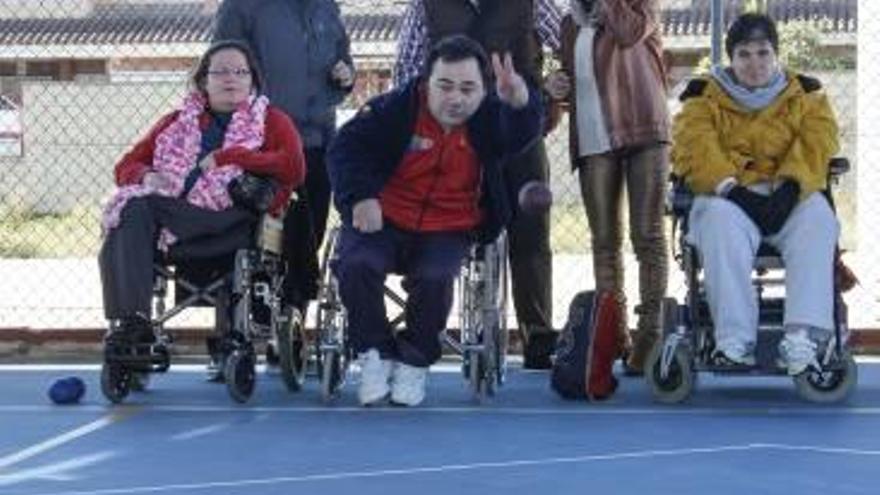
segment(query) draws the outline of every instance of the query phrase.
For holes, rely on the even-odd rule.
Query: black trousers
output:
[[[509,254],[513,300],[519,327],[527,336],[537,333],[552,332],[552,252],[550,246],[550,216],[549,211],[542,214],[527,214],[519,211],[517,199],[519,189],[528,181],[536,180],[547,182],[549,177],[549,165],[543,139],[528,150],[512,159],[504,165],[505,175],[514,212],[513,217],[507,228],[509,243]]]
[[[219,211],[208,210],[194,206],[182,199],[151,195],[131,199],[122,211],[119,225],[107,233],[99,254],[99,265],[102,283],[105,317],[109,319],[118,319],[139,315],[150,318],[153,280],[153,264],[156,256],[158,236],[161,228],[166,228],[176,236],[177,241],[170,250],[171,260],[208,259],[222,256],[252,245],[257,216],[245,210],[236,208]]]
[[[285,258],[288,265],[288,270],[284,285],[284,293],[285,301],[298,307],[304,312],[308,301],[316,298],[319,273],[318,252],[323,242],[328,218],[331,194],[330,183],[325,161],[325,147],[314,147],[304,149],[307,170],[305,185],[298,190],[299,201],[295,202],[286,215],[284,225]]]
[[[348,330],[355,353],[363,353],[374,347],[384,359],[393,359],[416,367],[427,367],[440,359],[442,350],[439,335],[446,325],[453,301],[454,282],[470,246],[470,238],[467,232],[440,232],[422,233],[406,232],[387,224],[381,231],[367,234],[362,233],[349,226],[343,227],[338,247],[338,257],[333,268],[338,279],[341,299],[348,312]],[[395,336],[390,328],[386,312],[384,286],[388,273],[403,274],[402,287],[407,294],[405,306],[405,328]]]

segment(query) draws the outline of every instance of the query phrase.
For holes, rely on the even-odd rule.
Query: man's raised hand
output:
[[[522,108],[528,103],[529,97],[528,88],[524,80],[516,71],[514,67],[511,54],[508,52],[504,54],[503,63],[501,58],[497,53],[493,53],[491,57],[496,83],[496,91],[500,100],[515,108]]]

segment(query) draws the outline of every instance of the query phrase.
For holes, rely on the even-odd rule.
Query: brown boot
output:
[[[625,373],[629,376],[643,376],[645,363],[658,338],[657,332],[653,331],[636,331],[632,333],[632,340],[633,344],[632,351],[624,364]]]

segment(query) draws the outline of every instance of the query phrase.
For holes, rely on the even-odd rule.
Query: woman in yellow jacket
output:
[[[821,191],[826,185],[829,160],[838,149],[838,128],[830,104],[817,80],[782,69],[777,61],[778,37],[774,21],[762,14],[744,14],[731,25],[726,38],[726,50],[731,62],[730,67],[714,67],[709,77],[693,80],[682,95],[683,109],[674,121],[672,158],[676,175],[683,177],[697,195],[690,213],[689,241],[698,249],[704,266],[707,297],[715,328],[716,360],[730,364],[753,365],[758,317],[757,299],[749,277],[757,249],[762,240],[778,248],[786,267],[785,336],[779,346],[780,355],[792,375],[804,372],[816,359],[817,339],[828,338],[833,327],[833,260],[840,227],[831,207]]]

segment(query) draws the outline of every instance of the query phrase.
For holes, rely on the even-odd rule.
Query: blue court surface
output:
[[[548,387],[548,374],[511,369],[508,382],[491,403],[475,406],[455,365],[442,365],[432,372],[426,404],[414,409],[356,407],[355,384],[349,383],[333,406],[322,406],[314,378],[300,394],[287,393],[277,375],[262,373],[250,404],[233,405],[223,385],[205,383],[200,367],[173,367],[170,373],[154,377],[148,392],[130,396],[125,406],[109,407],[99,392],[97,367],[0,367],[0,494],[353,494],[459,495],[468,494],[786,494],[880,494],[880,361],[860,361],[860,386],[848,403],[823,407],[801,401],[787,377],[751,378],[702,375],[696,395],[685,405],[665,406],[653,403],[641,378],[623,378],[617,395],[603,404],[570,403],[557,398]],[[89,388],[82,405],[53,407],[44,394],[52,379],[72,374],[84,377]]]

